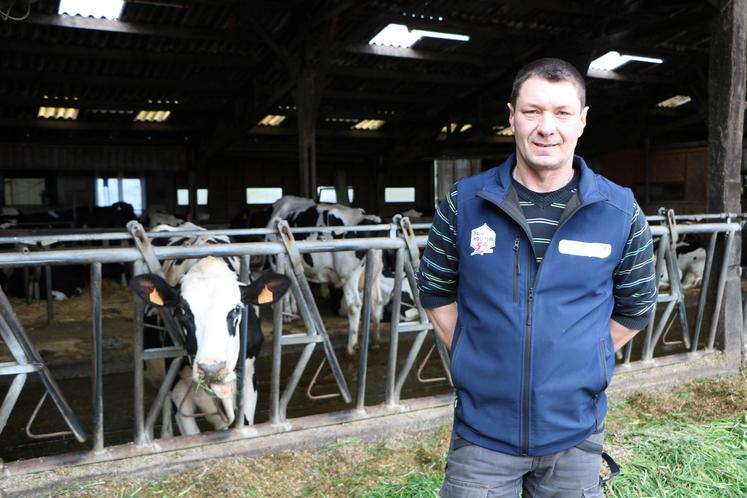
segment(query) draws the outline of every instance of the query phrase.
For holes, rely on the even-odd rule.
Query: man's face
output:
[[[586,122],[587,107],[582,108],[576,87],[573,83],[566,81],[553,82],[533,76],[524,82],[517,97],[515,109],[509,102],[509,121],[514,133],[517,149],[517,162],[534,170],[557,170],[572,166],[573,156],[578,139],[582,135]]]

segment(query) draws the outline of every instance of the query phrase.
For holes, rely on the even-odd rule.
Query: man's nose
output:
[[[543,136],[548,136],[553,134],[556,130],[555,116],[551,113],[545,112],[540,115],[540,117],[537,129],[539,133]]]

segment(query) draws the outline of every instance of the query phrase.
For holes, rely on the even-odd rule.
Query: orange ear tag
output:
[[[149,298],[150,302],[157,305],[161,306],[165,305],[161,297],[156,288],[153,288],[149,294]]]
[[[268,303],[273,301],[273,295],[271,290],[266,286],[265,286],[260,293],[258,297],[258,302],[259,304],[263,304]]]

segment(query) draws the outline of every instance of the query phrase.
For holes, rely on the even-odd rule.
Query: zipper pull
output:
[[[533,288],[530,287],[528,291],[528,300],[531,302],[533,299]]]
[[[515,252],[515,272],[517,276],[520,275],[520,267],[518,255],[520,238],[517,234],[513,247],[513,251]]]

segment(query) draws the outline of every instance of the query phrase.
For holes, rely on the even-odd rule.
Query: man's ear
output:
[[[578,135],[579,137],[582,136],[584,130],[587,122],[587,116],[589,108],[590,107],[586,106],[582,108],[580,115],[580,125]]]
[[[290,279],[286,276],[271,272],[263,274],[256,280],[249,285],[241,287],[242,297],[242,301],[247,304],[260,305],[273,303],[279,300],[288,290],[290,286]]]
[[[513,132],[514,129],[514,115],[515,113],[513,105],[509,102],[508,101],[507,105],[509,112],[509,126]]]
[[[179,297],[178,292],[159,276],[154,274],[142,274],[132,278],[130,282],[130,286],[138,297],[148,304],[159,307],[174,307],[179,301]]]

